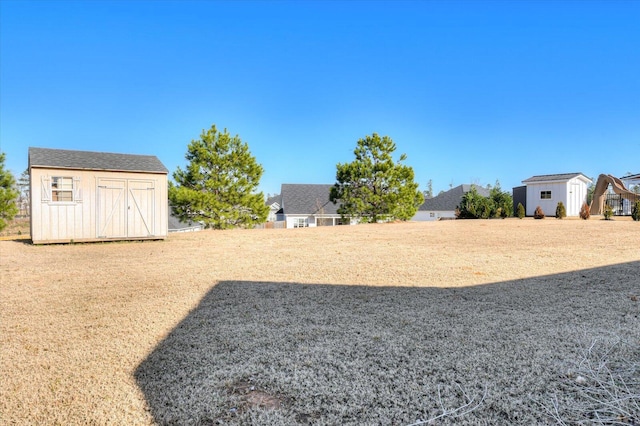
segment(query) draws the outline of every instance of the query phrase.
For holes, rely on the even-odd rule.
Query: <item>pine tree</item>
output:
[[[490,197],[485,197],[479,194],[475,185],[471,185],[470,190],[463,195],[458,210],[459,212],[457,217],[461,219],[488,219],[495,211],[495,206],[493,201]]]
[[[19,194],[15,189],[15,179],[10,171],[5,170],[5,154],[0,152],[0,231],[4,229],[7,225],[7,222],[12,220],[18,212],[18,208],[16,202]]]
[[[337,211],[345,218],[357,217],[362,221],[374,223],[383,220],[410,220],[424,200],[422,192],[418,190],[418,184],[414,182],[414,172],[412,168],[400,163],[406,159],[406,155],[401,155],[397,163],[393,161],[392,154],[397,147],[389,136],[380,137],[377,133],[359,139],[355,151],[355,159],[352,163],[337,164],[336,181],[330,192],[330,201],[341,204]]]
[[[495,217],[499,217],[504,218],[513,216],[513,199],[512,195],[508,192],[501,190],[501,186],[498,180],[496,180],[496,184],[490,191],[490,196],[489,196],[493,203],[493,209],[492,215]]]
[[[566,209],[562,201],[561,201],[559,202],[558,202],[555,214],[555,217],[558,219],[562,219],[566,217]]]
[[[232,137],[226,129],[220,133],[214,124],[209,130],[202,132],[199,140],[192,140],[188,146],[185,158],[190,162],[184,171],[179,166],[173,175],[176,184],[169,184],[169,199],[175,214],[182,219],[205,223],[206,228],[223,229],[238,227],[248,227],[265,221],[269,211],[262,193],[255,192],[263,172],[263,168],[250,153],[249,148],[237,135]]]
[[[518,203],[517,210],[517,217],[521,219],[523,219],[525,216],[525,211],[524,206],[520,203]]]

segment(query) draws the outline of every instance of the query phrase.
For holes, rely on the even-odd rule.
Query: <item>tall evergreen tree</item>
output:
[[[189,163],[184,171],[179,166],[173,175],[176,184],[169,184],[169,199],[175,214],[182,219],[205,223],[206,228],[225,229],[239,227],[248,227],[265,221],[268,213],[263,193],[256,191],[263,173],[263,168],[250,153],[248,145],[237,136],[231,136],[226,129],[220,133],[214,124],[209,130],[202,132],[199,140],[192,140],[188,147],[185,157]]]
[[[494,211],[492,212],[494,217],[500,217],[504,218],[513,216],[513,198],[510,192],[502,191],[501,186],[498,180],[496,180],[496,184],[490,191],[490,196],[489,196],[493,203]]]
[[[5,169],[5,154],[0,152],[0,231],[4,229],[7,225],[7,222],[12,220],[18,212],[18,208],[16,204],[16,201],[18,197],[18,192],[15,188],[15,179],[11,172]]]
[[[362,221],[375,223],[381,220],[410,220],[424,200],[423,194],[418,189],[418,184],[414,182],[414,172],[412,168],[400,163],[406,159],[406,155],[402,154],[396,164],[391,155],[396,149],[396,145],[389,136],[380,137],[376,132],[363,139],[359,139],[355,151],[355,159],[352,163],[337,164],[336,183],[331,189],[330,198],[332,202],[341,204],[337,211],[344,217],[353,217],[358,218]]]

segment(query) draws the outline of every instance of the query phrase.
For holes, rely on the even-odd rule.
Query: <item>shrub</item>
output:
[[[497,217],[504,218],[513,216],[513,200],[512,195],[508,192],[501,190],[500,182],[496,181],[496,185],[490,190],[490,198],[493,210],[492,212],[492,216]]]
[[[605,204],[603,211],[604,219],[607,220],[611,220],[613,215],[613,210],[611,206],[607,204]]]
[[[521,219],[523,219],[525,216],[525,211],[524,206],[520,203],[518,203],[517,210],[517,217]]]
[[[566,209],[562,201],[561,201],[559,202],[558,202],[555,214],[555,217],[558,219],[562,219],[566,217]]]
[[[458,206],[459,212],[458,218],[463,219],[479,219],[477,218],[487,219],[490,217],[494,207],[494,203],[490,198],[484,197],[479,194],[473,185],[469,191],[463,195],[460,206]]]
[[[634,204],[632,211],[632,217],[634,221],[640,221],[640,200],[637,200]]]
[[[537,219],[544,219],[545,217],[545,215],[541,207],[539,206],[537,206],[534,212],[534,218]]]
[[[579,214],[581,219],[586,220],[588,220],[590,217],[590,210],[588,205],[586,204],[588,203],[583,203]]]

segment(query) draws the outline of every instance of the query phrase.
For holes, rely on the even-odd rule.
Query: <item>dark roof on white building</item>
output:
[[[587,176],[579,172],[574,173],[556,174],[542,175],[534,176],[522,181],[522,183],[549,182],[555,181],[557,182],[568,181],[579,176],[582,176],[590,180]]]
[[[630,180],[636,180],[640,179],[640,174],[629,174],[627,175],[622,177],[619,179]]]
[[[490,192],[489,190],[478,185],[466,184],[462,184],[432,198],[425,200],[423,204],[419,207],[418,211],[453,211],[460,205],[463,195],[470,191],[472,186],[475,186],[478,194],[484,197],[488,197]]]
[[[159,173],[166,174],[169,172],[156,156],[83,151],[29,147],[29,168],[34,167],[54,168],[59,169],[90,170]]]
[[[282,213],[289,215],[302,214],[322,214],[337,215],[337,209],[339,205],[334,203],[329,200],[330,190],[333,184],[282,184],[281,189],[281,201]]]

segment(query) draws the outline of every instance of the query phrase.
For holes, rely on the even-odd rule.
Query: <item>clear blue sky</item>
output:
[[[228,2],[206,1],[0,1],[0,149],[7,154],[7,167],[18,175],[26,168],[28,146],[157,155],[171,172],[183,165],[188,143],[213,124],[239,135],[265,170],[260,189],[266,193],[279,193],[281,183],[334,183],[336,163],[352,161],[356,140],[374,132],[391,137],[414,169],[422,190],[430,178],[436,193],[462,183],[494,184],[497,178],[505,189],[520,185],[522,180],[538,174],[582,172],[595,179],[600,172],[620,176],[629,172],[640,173],[640,1],[326,1]]]

